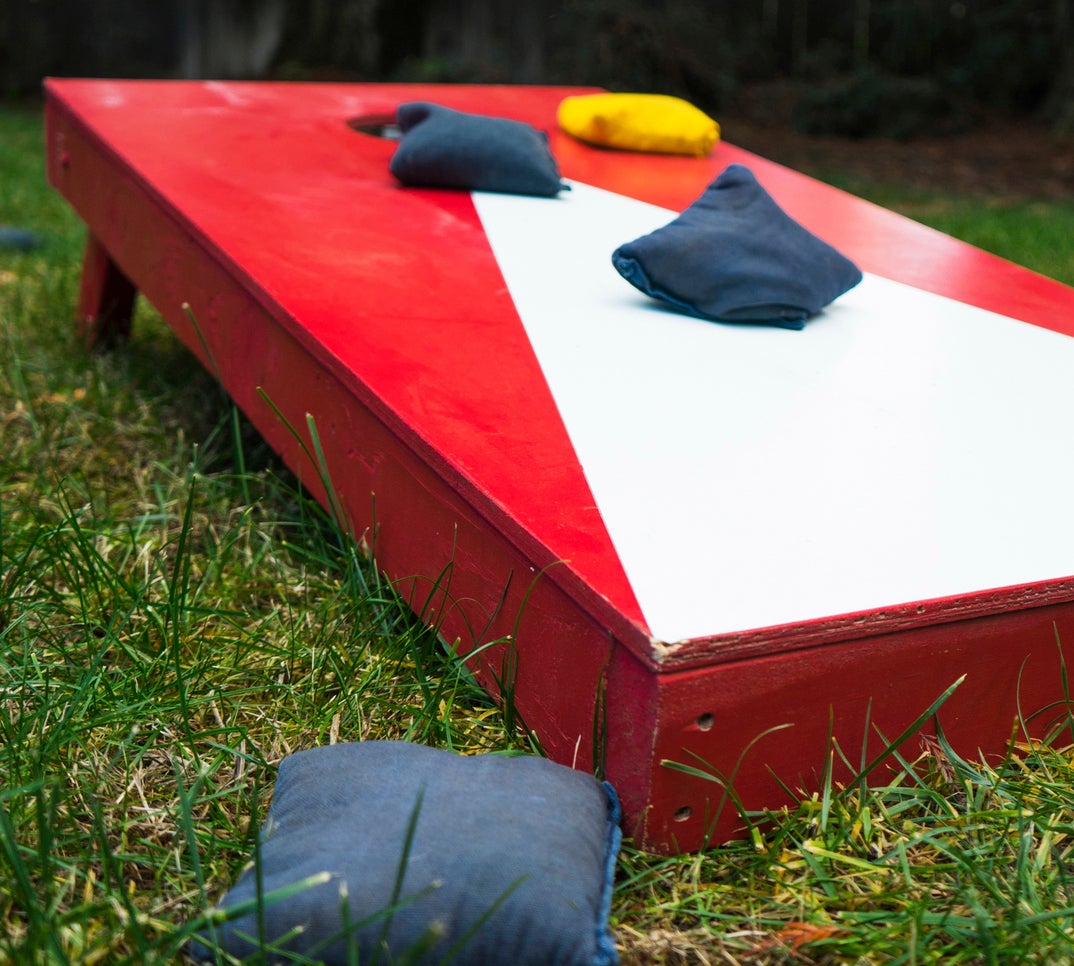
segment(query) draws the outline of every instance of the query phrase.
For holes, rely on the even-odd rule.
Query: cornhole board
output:
[[[954,682],[963,682],[902,749],[914,756],[938,726],[964,755],[995,755],[1064,718],[1061,646],[1074,642],[1074,446],[1074,290],[722,142],[707,159],[623,153],[584,146],[555,128],[562,88],[53,80],[46,83],[48,176],[89,226],[79,314],[86,339],[100,344],[125,334],[135,291],[143,292],[311,490],[338,512],[422,617],[471,659],[482,682],[505,695],[553,759],[602,772],[622,795],[629,832],[648,848],[691,850],[741,829],[739,809],[778,808],[790,789],[818,787],[834,740],[853,763],[868,759],[911,725]],[[790,215],[857,261],[866,279],[799,331],[701,322],[661,309],[614,274],[609,255],[617,245],[672,220],[730,162],[745,163]],[[394,144],[374,131],[409,99],[524,120],[546,131],[570,190],[554,200],[400,187],[387,171]],[[314,458],[309,422],[315,425],[333,497]],[[851,774],[834,754],[836,781]]]

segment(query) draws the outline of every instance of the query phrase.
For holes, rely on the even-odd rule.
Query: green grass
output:
[[[189,932],[246,862],[270,795],[278,759],[292,750],[338,740],[401,738],[461,751],[532,750],[528,739],[400,604],[354,547],[310,501],[154,313],[141,304],[131,345],[103,357],[86,357],[71,326],[83,236],[76,218],[43,182],[39,117],[10,110],[0,112],[0,222],[33,228],[46,242],[31,254],[0,253],[0,414],[4,459],[0,476],[0,963],[174,963]],[[1074,940],[1074,759],[1069,728],[990,767],[961,759],[939,742],[882,787],[828,787],[759,825],[755,837],[695,855],[661,859],[624,847],[612,914],[626,963],[1066,963]],[[927,198],[869,186],[876,198],[996,248],[1000,253],[1071,281],[1074,247],[1070,207],[1040,204],[997,209],[973,199]]]

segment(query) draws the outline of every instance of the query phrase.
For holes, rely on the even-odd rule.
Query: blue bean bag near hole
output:
[[[461,112],[427,102],[408,102],[397,107],[397,122],[403,136],[389,163],[389,170],[403,185],[467,189],[544,196],[552,196],[569,187],[561,181],[557,164],[549,148],[546,135],[529,124],[509,119]]]
[[[720,321],[762,323],[802,330],[805,320],[860,282],[863,274],[850,260],[788,216],[757,181],[750,169],[737,164],[729,166],[678,218],[658,230],[617,248],[611,257],[616,270],[639,290],[692,316]]]
[[[217,909],[241,914],[200,933],[188,951],[198,962],[214,962],[213,946],[239,958],[269,948],[268,962],[323,962],[329,964],[395,962],[415,953],[406,963],[509,964],[516,966],[608,966],[617,962],[616,946],[607,925],[615,862],[620,842],[618,801],[613,790],[592,777],[538,757],[465,756],[402,742],[365,742],[321,747],[288,756],[280,765],[272,804],[260,834],[258,860],[247,867]],[[264,946],[258,941],[258,874],[260,878]]]

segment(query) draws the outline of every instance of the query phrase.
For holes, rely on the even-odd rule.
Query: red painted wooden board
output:
[[[781,805],[785,787],[815,787],[826,762],[829,721],[844,750],[900,733],[955,679],[967,677],[938,715],[945,732],[965,754],[1003,752],[1020,706],[1037,734],[1053,719],[1062,696],[1058,642],[1074,637],[1074,509],[1066,494],[1074,466],[1068,423],[1074,407],[1074,291],[725,143],[704,160],[604,151],[575,142],[555,129],[556,105],[575,89],[52,80],[47,83],[48,175],[89,226],[79,317],[90,342],[123,337],[134,292],[142,291],[312,490],[326,499],[315,469],[263,397],[303,431],[312,415],[347,522],[428,620],[465,650],[499,640],[474,660],[486,685],[510,666],[518,710],[554,759],[604,771],[623,797],[629,831],[648,847],[693,849],[740,826],[720,787],[668,766],[678,762],[730,777],[748,809]],[[673,218],[730,162],[745,163],[789,213],[859,263],[867,279],[799,332],[704,323],[659,311],[610,270],[610,248]],[[394,143],[352,129],[353,119],[390,117],[400,102],[418,99],[527,121],[545,130],[571,191],[554,200],[400,188],[387,171]]]

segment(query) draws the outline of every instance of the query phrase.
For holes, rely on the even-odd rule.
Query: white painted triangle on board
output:
[[[706,322],[665,310],[620,279],[609,259],[616,246],[667,223],[676,213],[587,185],[578,184],[557,200],[475,193],[475,205],[611,537],[654,638],[672,642],[1061,577],[1074,573],[1074,447],[1070,428],[1074,405],[1074,339],[873,275],[808,322],[804,331]]]

